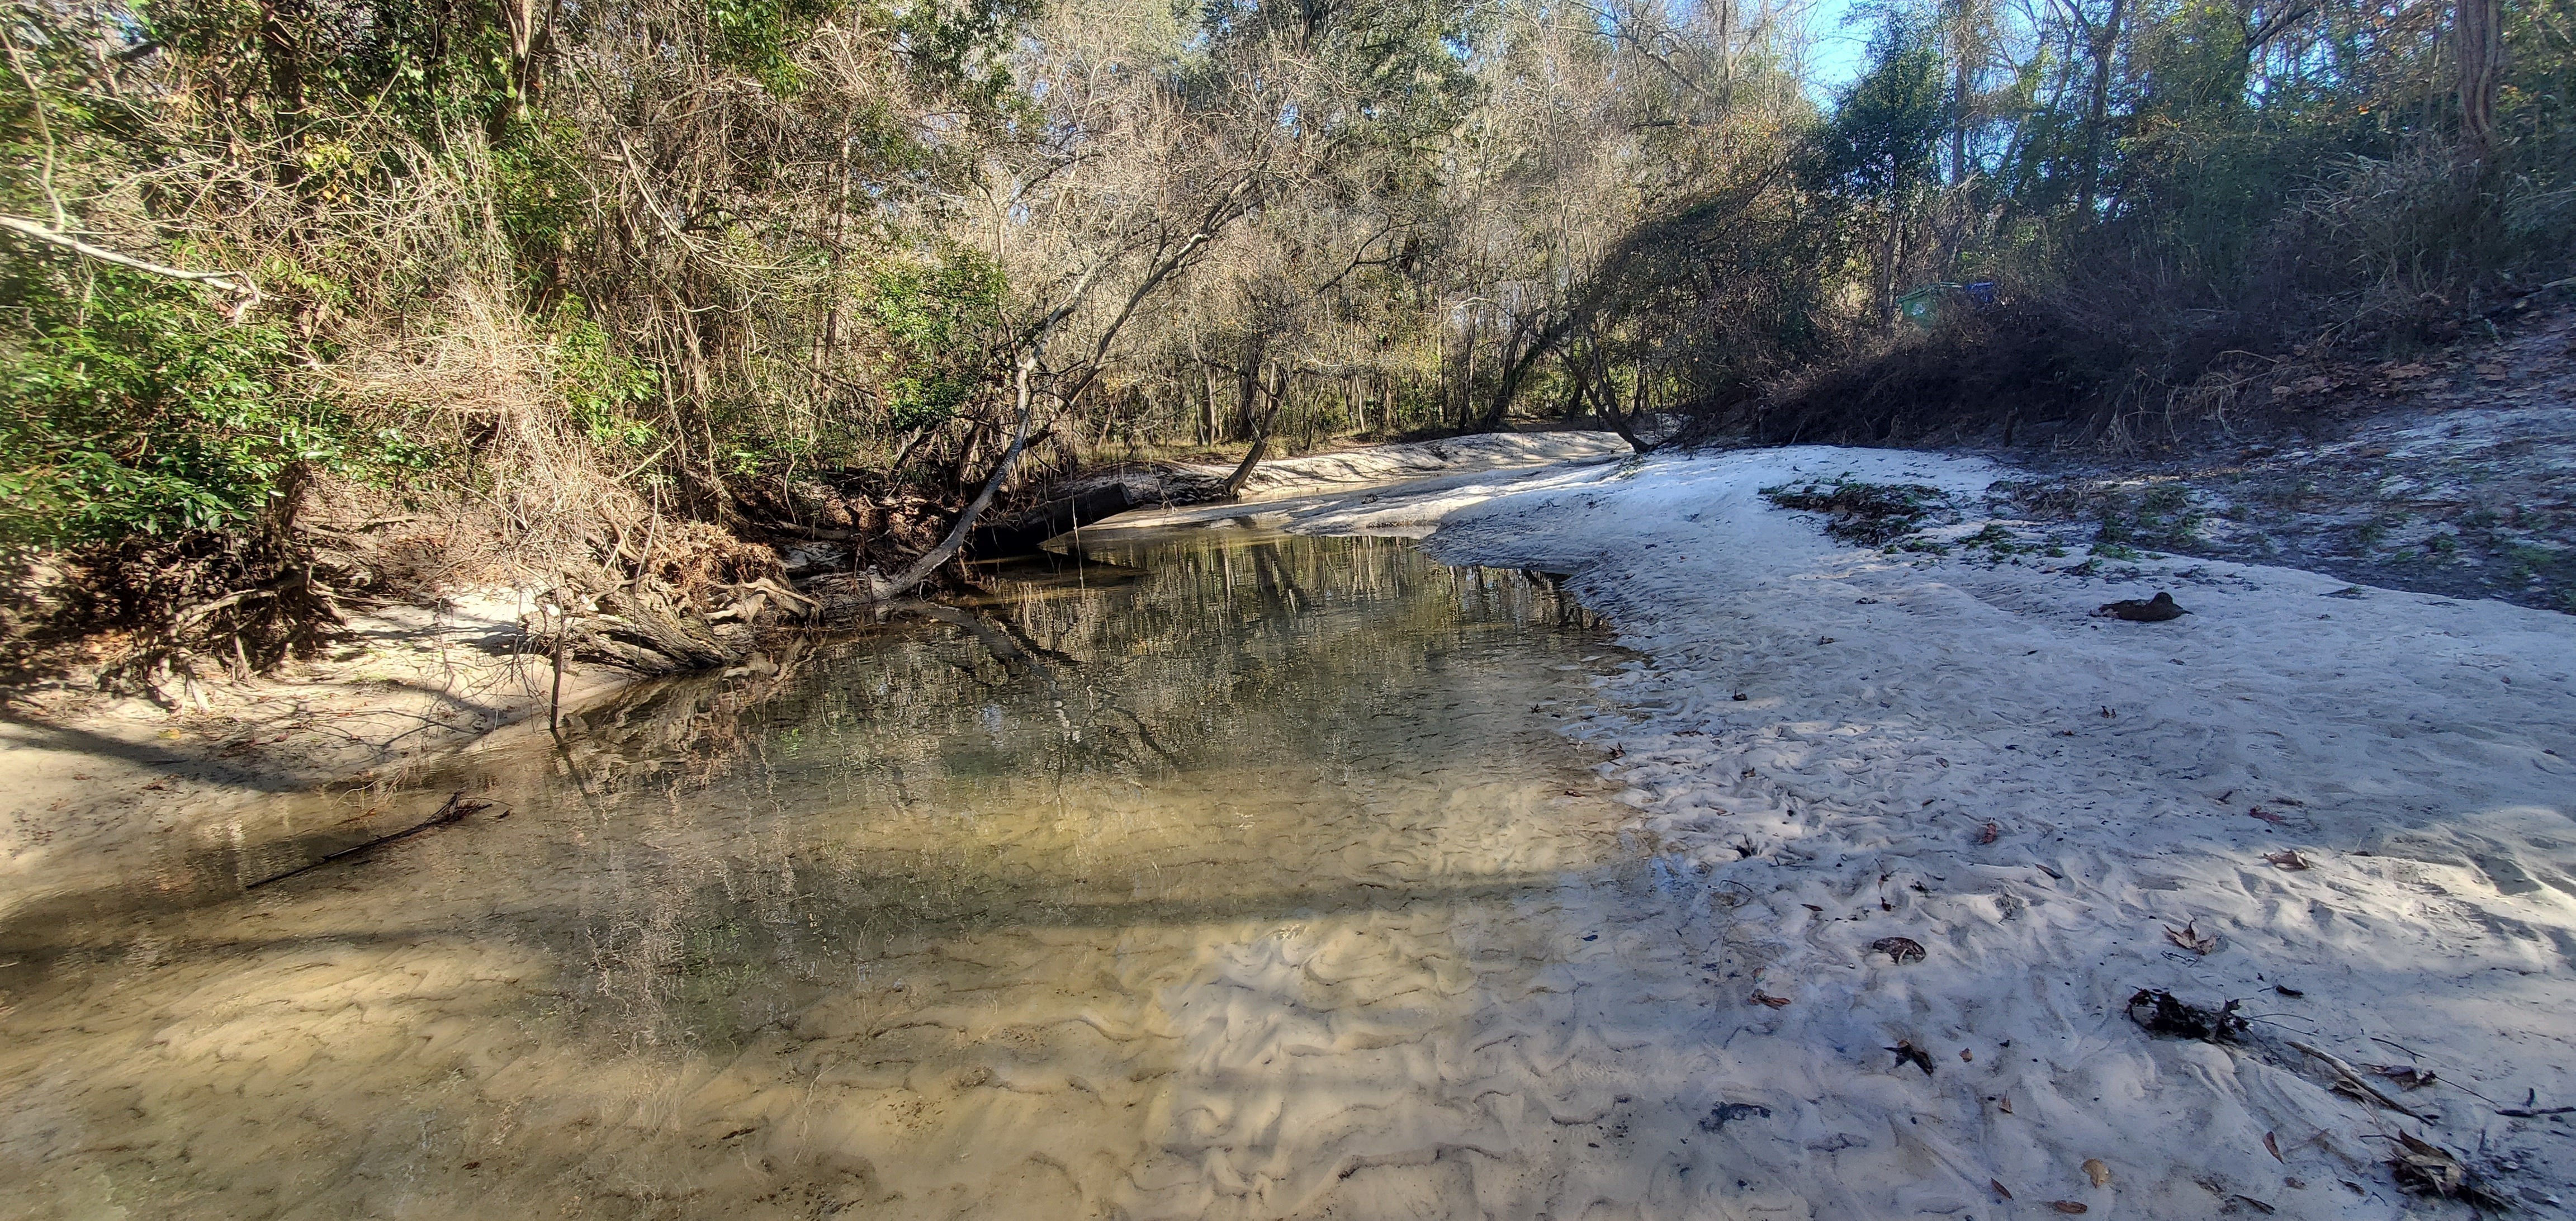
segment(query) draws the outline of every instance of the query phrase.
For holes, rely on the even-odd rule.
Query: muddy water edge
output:
[[[1089,537],[1086,563],[1000,573],[994,594],[807,649],[773,672],[666,684],[590,714],[553,739],[472,756],[420,785],[415,803],[458,791],[488,805],[461,821],[294,873],[337,848],[327,836],[260,851],[183,844],[134,867],[126,890],[11,918],[0,935],[0,1215],[15,1217],[1356,1217],[1678,1215],[1776,1190],[1727,1171],[1756,1107],[1706,1095],[1714,909],[1693,879],[1627,835],[1594,747],[1559,732],[1598,709],[1590,680],[1621,660],[1553,582],[1525,572],[1441,566],[1406,539],[1287,537],[1225,527]],[[322,827],[380,794],[280,797],[255,813]]]

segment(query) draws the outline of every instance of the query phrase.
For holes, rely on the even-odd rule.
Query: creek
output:
[[[15,935],[0,972],[0,1214],[15,1217],[1359,1217],[1635,1215],[1683,1210],[1723,1176],[1713,1134],[1758,1109],[1704,1097],[1709,906],[1693,881],[1628,833],[1595,747],[1559,728],[1600,709],[1590,680],[1621,662],[1605,633],[1541,575],[1438,564],[1409,539],[1292,537],[1224,527],[1085,534],[1085,562],[997,572],[990,594],[800,650],[774,672],[663,683],[581,715],[562,737],[463,757],[420,783],[493,804],[461,821],[242,891],[276,865],[233,860],[230,893],[207,899],[205,858],[137,867],[128,893]]]

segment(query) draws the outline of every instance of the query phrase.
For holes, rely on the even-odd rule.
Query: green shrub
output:
[[[306,471],[357,472],[426,465],[431,456],[394,429],[367,430],[302,373],[303,354],[286,324],[267,320],[235,325],[203,302],[202,290],[122,273],[101,273],[81,298],[59,293],[43,282],[19,279],[5,286],[18,314],[32,322],[25,339],[0,349],[0,387],[10,406],[0,418],[0,546],[49,546],[232,528],[264,512]]]

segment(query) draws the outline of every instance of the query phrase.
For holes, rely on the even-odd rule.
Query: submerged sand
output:
[[[1971,509],[1948,535],[1985,530],[1977,496],[2004,471],[1973,460],[1816,448],[1632,459],[1599,444],[1545,470],[1421,469],[1416,455],[1341,456],[1307,480],[1286,463],[1258,502],[1118,520],[1218,526],[1231,559],[1192,576],[1224,612],[1124,614],[1082,576],[1005,617],[1019,661],[952,630],[816,671],[661,695],[597,715],[569,754],[478,765],[515,817],[420,839],[357,871],[305,875],[237,903],[93,921],[16,953],[0,1018],[0,1195],[12,1215],[1650,1217],[2469,1216],[2469,1206],[2405,1193],[2385,1163],[2401,1133],[2451,1152],[2490,1196],[2546,1215],[2576,1189],[2566,1118],[2533,1112],[2576,1103],[2575,618],[2248,565],[2149,558],[2112,573],[2067,559],[1856,548],[1760,498],[1764,485],[1839,477],[1946,487]],[[1467,574],[1408,602],[1404,649],[1356,648],[1348,614],[1399,587],[1388,554],[1349,570],[1257,546],[1273,530],[1418,536]],[[2235,1045],[2153,1037],[2124,1013],[2142,987],[2253,1017]],[[1506,648],[1433,649],[1450,608],[1483,607],[1534,635]],[[1067,697],[1061,658],[1135,674],[1151,702]],[[2194,613],[2162,625],[2096,619],[2095,605],[2165,588]],[[1553,627],[1569,593],[1608,617],[1617,645]],[[2296,1041],[2339,1058],[2404,1111],[2354,1098]],[[1198,630],[1228,639],[1222,672],[1147,672],[1212,648]],[[1080,544],[1111,559],[1132,533],[1111,526]]]

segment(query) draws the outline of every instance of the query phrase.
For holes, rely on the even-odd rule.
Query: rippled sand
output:
[[[792,659],[782,675],[670,685],[587,718],[563,747],[536,741],[441,778],[415,802],[461,788],[498,804],[477,816],[241,893],[277,862],[220,845],[175,846],[122,892],[0,930],[0,1215],[15,1217],[1499,1216],[1806,1215],[1780,1188],[1727,1170],[1735,1141],[1773,1141],[1761,1109],[1710,1094],[1705,949],[1720,940],[1698,886],[1619,833],[1598,762],[1548,728],[1590,710],[1590,677],[1615,663],[1543,578],[1441,567],[1401,540],[1273,538],[1215,529],[1100,546],[1102,565],[1011,581],[988,605],[942,620],[914,619]],[[326,833],[373,796],[287,802],[257,814]]]

